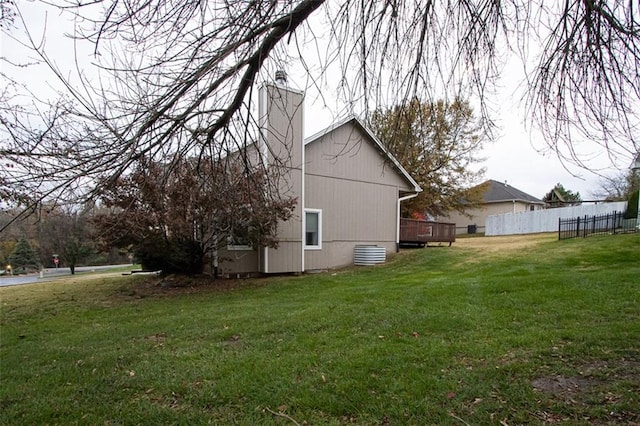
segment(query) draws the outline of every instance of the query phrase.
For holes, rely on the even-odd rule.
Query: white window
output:
[[[227,250],[232,251],[239,251],[254,250],[247,236],[247,232],[234,232],[233,235],[228,238],[227,243]]]
[[[305,249],[322,249],[322,211],[315,209],[305,209],[305,228],[304,243]]]

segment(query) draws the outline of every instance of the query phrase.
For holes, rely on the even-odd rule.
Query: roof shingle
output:
[[[486,203],[490,203],[510,201],[519,201],[536,204],[544,204],[543,201],[520,190],[507,184],[493,180],[489,180],[482,185],[487,185],[487,189],[483,197],[483,201]]]

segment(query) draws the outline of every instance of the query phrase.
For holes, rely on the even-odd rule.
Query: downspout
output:
[[[268,89],[264,84],[260,89],[258,98],[259,106],[259,129],[260,127],[259,138],[260,143],[258,146],[259,156],[260,154],[265,174],[268,169],[268,159],[269,151],[267,138],[268,126],[269,122],[268,117]],[[262,264],[257,267],[261,273],[268,273],[269,266],[268,259],[268,247],[260,247],[259,252],[258,261]]]
[[[398,198],[397,205],[397,210],[396,243],[396,252],[399,252],[400,226],[400,211],[401,213],[400,204],[403,200],[404,201],[417,197],[419,194],[419,192],[416,192],[416,193],[406,196]]]
[[[217,247],[215,250],[214,248],[212,255],[213,255],[212,260],[212,266],[211,264],[212,272],[215,279],[219,278],[219,260]]]

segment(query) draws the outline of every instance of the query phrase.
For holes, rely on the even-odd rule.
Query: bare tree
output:
[[[625,173],[621,172],[610,176],[603,176],[599,181],[599,188],[591,194],[594,198],[610,201],[617,201],[628,200],[632,194],[640,189],[640,176],[632,170]]]
[[[9,101],[0,111],[0,188],[2,199],[29,206],[48,196],[71,201],[88,196],[128,172],[143,157],[159,160],[189,156],[217,161],[258,138],[259,120],[254,111],[256,84],[268,80],[273,71],[293,62],[307,71],[306,88],[335,94],[357,113],[400,103],[411,98],[431,99],[478,98],[481,103],[479,112],[486,125],[491,123],[486,101],[508,53],[519,55],[527,69],[529,114],[546,134],[548,146],[560,156],[588,168],[582,153],[601,149],[614,161],[639,152],[637,128],[640,92],[640,12],[632,0],[572,0],[553,7],[546,2],[473,0],[448,1],[414,0],[345,0],[337,1],[307,0],[209,0],[105,0],[43,1],[74,20],[74,40],[93,45],[95,74],[90,74],[77,63],[76,77],[72,80],[33,31],[26,42],[40,61],[48,64],[64,87],[56,102],[34,100],[22,108]],[[18,3],[3,3],[15,25],[2,25],[4,33],[26,25]],[[581,148],[589,140],[588,150]]]
[[[15,2],[12,0],[0,0],[0,27],[4,28],[13,24],[13,22],[15,15]]]
[[[59,208],[47,213],[43,219],[40,234],[40,239],[41,258],[49,264],[53,261],[52,254],[58,255],[63,266],[70,268],[71,274],[75,274],[76,266],[86,261],[89,256],[95,253],[96,245],[91,234],[92,230],[91,215],[90,210],[80,211],[63,211]]]
[[[529,75],[530,88],[528,103],[532,115],[542,130],[549,147],[562,158],[587,168],[594,154],[591,145],[585,142],[591,141],[614,162],[626,163],[640,151],[638,128],[640,121],[637,113],[640,96],[640,12],[637,2],[627,1],[582,0],[563,2],[556,8],[549,9],[543,8],[541,14],[541,24],[536,31],[543,40],[539,61]],[[534,28],[529,22],[527,28]]]

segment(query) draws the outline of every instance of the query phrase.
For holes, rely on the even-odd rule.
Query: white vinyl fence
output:
[[[595,204],[583,204],[575,206],[567,207],[516,213],[507,213],[496,215],[491,215],[487,217],[485,227],[485,235],[490,236],[537,233],[544,232],[557,232],[558,228],[559,218],[570,218],[599,215],[615,212],[622,212],[626,211],[627,201]]]

